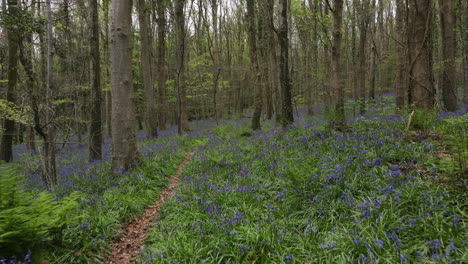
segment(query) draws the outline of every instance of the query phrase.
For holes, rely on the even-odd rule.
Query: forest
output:
[[[1,0],[0,19],[0,264],[31,263],[307,263],[468,263],[468,0],[27,0]]]

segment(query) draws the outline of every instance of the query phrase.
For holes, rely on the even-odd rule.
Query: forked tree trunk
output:
[[[132,0],[122,0],[118,1],[111,1],[111,62],[112,102],[112,170],[114,174],[119,174],[123,170],[127,170],[140,163],[140,154],[138,150],[136,130],[136,113],[134,99],[132,69],[131,27],[132,21],[131,15],[132,11]]]

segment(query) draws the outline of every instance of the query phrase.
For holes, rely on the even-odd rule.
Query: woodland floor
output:
[[[249,119],[191,122],[191,131],[184,135],[177,135],[175,126],[163,131],[158,139],[147,139],[143,132],[139,134],[140,150],[144,157],[142,166],[120,177],[109,176],[110,140],[104,142],[104,161],[88,163],[86,145],[67,145],[60,149],[58,157],[59,184],[53,191],[59,201],[78,196],[76,212],[64,217],[68,224],[61,227],[61,244],[50,243],[53,232],[47,237],[24,242],[29,244],[19,256],[31,257],[33,262],[54,263],[195,263],[441,263],[468,263],[467,180],[464,162],[468,162],[466,113],[416,114],[409,133],[405,132],[408,114],[394,113],[393,97],[384,97],[361,116],[348,113],[348,130],[337,130],[322,109],[314,109],[314,115],[308,116],[303,108],[295,111],[295,122],[289,129],[283,129],[272,121],[264,120],[260,131],[251,131]],[[37,195],[46,189],[41,185],[39,156],[28,153],[23,145],[15,148],[15,156],[25,175],[23,191]],[[24,255],[28,248],[33,254]],[[27,227],[16,225],[21,231]]]

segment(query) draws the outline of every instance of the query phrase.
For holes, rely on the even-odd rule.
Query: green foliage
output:
[[[414,112],[410,128],[413,130],[424,131],[428,131],[434,128],[438,114],[438,110],[434,109],[422,109],[412,106],[406,111],[408,115],[408,117],[413,110]]]
[[[35,15],[27,11],[19,10],[19,12],[12,13],[10,12],[0,12],[0,26],[19,32],[27,32],[42,33],[44,32],[44,28],[46,21],[45,19],[36,17]]]
[[[233,129],[232,125],[230,124],[226,124],[224,125],[218,126],[213,129],[217,136],[221,138],[226,140],[229,139],[238,139],[242,137],[249,137],[251,136],[253,132],[251,128],[247,126],[247,124],[242,125]]]
[[[30,107],[22,107],[3,99],[0,99],[0,116],[14,121],[20,123],[24,124],[28,124],[32,123],[32,116],[31,112]]]
[[[464,173],[468,173],[468,114],[466,114],[457,118],[445,118],[442,122],[438,127],[439,131],[446,135],[446,142],[449,149],[451,151],[454,153],[454,157],[447,157],[444,161],[448,168],[456,168],[455,172]]]
[[[0,168],[0,256],[20,252],[27,248],[32,248],[47,240],[60,242],[62,232],[67,225],[76,218],[77,201],[80,197],[77,193],[73,193],[69,196],[59,201],[53,193],[47,192],[42,192],[35,196],[23,189],[21,183],[22,175],[18,173],[18,169],[11,165],[2,165]]]

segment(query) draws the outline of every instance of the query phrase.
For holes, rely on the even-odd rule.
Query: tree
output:
[[[344,96],[342,76],[342,71],[340,63],[341,57],[342,28],[343,1],[344,0],[334,0],[333,17],[333,29],[332,36],[333,34],[332,57],[333,86],[335,101],[335,111],[339,122],[343,123],[345,119],[344,106]]]
[[[441,34],[442,44],[442,77],[441,84],[444,106],[447,111],[454,111],[458,108],[457,104],[456,89],[456,69],[455,65],[456,51],[456,36],[455,32],[456,26],[456,19],[454,10],[452,0],[439,0]]]
[[[145,114],[146,128],[147,132],[150,137],[158,137],[158,122],[157,113],[158,111],[156,101],[156,93],[154,87],[152,65],[152,53],[151,49],[152,40],[149,28],[149,22],[148,13],[145,0],[138,0],[138,14],[140,30],[141,48],[141,68],[143,75],[143,81],[145,96],[145,100],[146,107]]]
[[[11,103],[15,104],[15,96],[14,96],[16,88],[18,75],[18,42],[19,44],[18,28],[13,25],[19,22],[14,20],[18,19],[19,10],[18,1],[16,0],[8,0],[8,16],[11,24],[7,25],[8,47],[8,81],[6,93],[6,100]],[[13,157],[13,152],[12,148],[13,144],[13,139],[15,124],[14,120],[10,118],[4,118],[3,130],[1,142],[0,159],[6,162],[12,161]]]
[[[359,28],[360,32],[358,54],[359,59],[358,66],[357,82],[359,94],[359,98],[360,102],[359,109],[361,114],[365,114],[365,106],[366,84],[367,58],[366,60],[367,44],[367,33],[369,26],[370,15],[369,12],[369,7],[370,5],[369,0],[365,0],[360,3],[361,7],[360,13]]]
[[[280,26],[278,32],[278,36],[280,48],[280,59],[279,63],[280,71],[280,78],[282,107],[282,111],[281,118],[283,127],[286,127],[294,122],[293,110],[292,106],[291,85],[291,81],[289,69],[289,48],[288,25],[288,14],[289,0],[280,0]]]
[[[123,170],[127,170],[136,165],[140,162],[140,154],[138,150],[136,131],[136,113],[132,83],[132,63],[131,34],[131,28],[132,20],[131,16],[132,10],[132,0],[123,0],[119,1],[111,1],[111,73],[112,95],[112,170],[115,175]]]
[[[166,21],[165,12],[166,8],[164,0],[157,0],[157,33],[158,37],[157,46],[157,73],[158,71],[157,78],[159,98],[159,126],[161,130],[166,130],[166,120],[167,119],[166,112],[167,112],[166,105],[166,82],[167,78],[166,49]]]
[[[101,118],[101,81],[100,76],[101,72],[100,61],[99,38],[100,31],[99,26],[98,5],[97,0],[90,0],[90,20],[91,36],[90,40],[91,74],[91,116],[89,131],[89,160],[98,160],[102,159],[102,141]]]
[[[57,184],[56,167],[56,157],[55,134],[56,130],[54,121],[55,117],[55,113],[53,104],[54,92],[55,89],[54,84],[53,73],[54,67],[53,38],[51,1],[47,0],[46,3],[47,20],[46,39],[47,46],[46,67],[46,102],[47,108],[45,116],[45,123],[44,152],[42,156],[43,157],[44,179],[46,185],[49,188]]]
[[[251,127],[253,130],[257,130],[261,128],[260,120],[261,116],[262,106],[262,93],[261,78],[261,74],[259,69],[257,49],[257,32],[255,10],[256,6],[255,4],[255,0],[247,0],[247,8],[248,30],[248,36],[250,56],[252,71],[253,79],[252,88],[255,89],[255,94],[254,113],[252,118]]]
[[[189,130],[188,122],[187,105],[186,91],[185,82],[185,62],[186,58],[185,23],[184,8],[185,4],[185,0],[176,0],[174,4],[175,28],[175,43],[176,65],[175,79],[177,94],[177,113],[178,133],[180,134]]]
[[[464,7],[464,24],[463,29],[464,34],[463,39],[463,52],[464,72],[464,93],[463,102],[468,105],[468,3],[465,2]]]
[[[406,46],[406,35],[405,19],[406,15],[405,0],[396,0],[396,29],[397,33],[396,54],[396,69],[395,92],[396,106],[400,109],[404,107],[405,103],[405,96],[408,85],[407,74],[408,69],[407,65]]]
[[[409,0],[410,20],[410,30],[408,30],[408,39],[410,39],[411,64],[410,65],[410,79],[411,99],[410,103],[414,103],[416,107],[429,109],[433,107],[435,103],[435,91],[433,83],[432,52],[432,9],[430,0]]]

